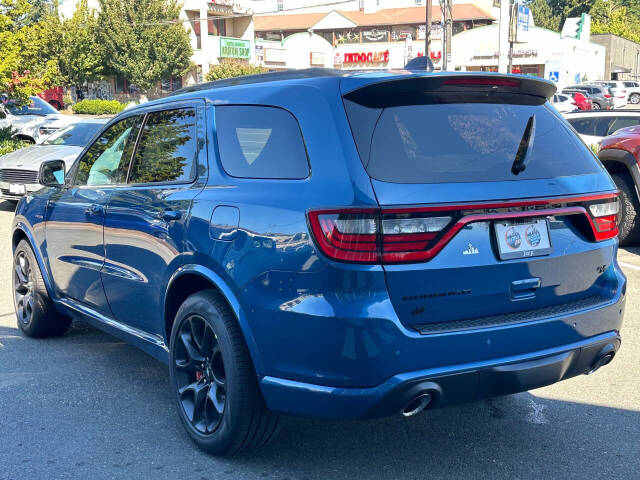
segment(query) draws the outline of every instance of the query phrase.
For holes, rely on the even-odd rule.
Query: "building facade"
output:
[[[605,75],[605,47],[586,39],[562,38],[559,33],[539,27],[529,27],[529,35],[526,43],[518,43],[514,45],[513,56],[513,72],[545,78],[554,82],[560,87],[585,81],[603,79]],[[452,48],[455,53],[455,69],[470,71],[498,71],[498,25],[494,24],[460,33],[452,37]]]
[[[593,42],[603,45],[606,49],[605,62],[605,73],[604,79],[609,80],[640,80],[640,44],[634,42],[612,34],[592,34],[591,38]]]

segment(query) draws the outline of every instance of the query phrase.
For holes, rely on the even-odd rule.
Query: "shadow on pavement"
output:
[[[11,212],[15,212],[16,206],[17,206],[17,202],[5,200],[0,200],[0,211]]]
[[[5,422],[0,422],[0,457],[10,478],[24,471],[17,461],[6,463],[1,450],[22,450],[17,445],[32,445],[41,453],[32,457],[29,464],[35,476],[44,471],[50,479],[65,472],[65,478],[106,478],[126,474],[130,478],[191,478],[200,479],[266,478],[286,480],[320,479],[489,478],[639,478],[640,412],[594,405],[597,393],[587,390],[581,394],[582,403],[541,398],[542,392],[524,393],[461,406],[429,411],[408,419],[399,416],[368,421],[332,421],[287,417],[280,436],[268,447],[230,459],[219,459],[199,452],[184,433],[174,409],[168,387],[166,367],[132,347],[87,325],[76,323],[64,337],[42,341],[25,338],[14,327],[0,327],[0,401]],[[9,398],[28,398],[28,412],[14,402],[3,402]],[[590,385],[604,384],[598,377],[607,373],[604,368],[590,378]],[[24,373],[25,379],[13,383],[10,378]]]

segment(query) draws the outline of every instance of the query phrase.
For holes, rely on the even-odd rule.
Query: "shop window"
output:
[[[226,22],[224,18],[209,18],[208,21],[208,34],[216,36],[227,36],[226,29]]]
[[[161,80],[161,89],[162,93],[170,93],[175,91],[181,89],[183,85],[182,82],[182,77],[169,77],[171,78]]]
[[[219,152],[223,168],[231,176],[245,178],[284,179],[303,179],[308,177],[310,172],[306,151],[298,122],[290,112],[279,108],[256,106],[217,106],[215,112]]]

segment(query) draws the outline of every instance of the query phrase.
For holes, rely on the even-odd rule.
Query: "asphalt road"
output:
[[[57,339],[35,340],[21,336],[16,326],[10,288],[11,256],[8,237],[12,213],[10,203],[0,203],[0,480],[77,478],[82,479],[134,478],[173,479],[273,479],[288,480],[470,478],[538,479],[543,478],[640,478],[640,249],[621,252],[620,259],[629,278],[627,312],[623,332],[623,347],[613,364],[588,377],[583,376],[530,392],[473,404],[431,411],[409,419],[398,416],[374,421],[340,422],[287,418],[279,438],[267,447],[235,459],[216,459],[195,449],[183,431],[169,397],[167,368],[134,348],[91,327],[75,323],[69,333]]]

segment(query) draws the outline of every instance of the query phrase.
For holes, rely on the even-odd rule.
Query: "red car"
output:
[[[576,92],[572,94],[575,105],[581,110],[592,110],[592,101],[587,93]]]
[[[600,145],[599,158],[611,176],[619,190],[620,211],[619,216],[619,237],[621,245],[637,244],[640,240],[640,202],[638,196],[640,189],[640,125],[620,129],[609,136],[602,139]]]

